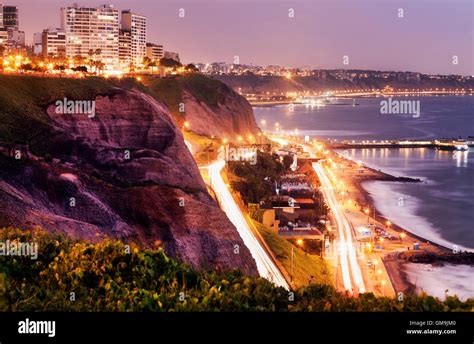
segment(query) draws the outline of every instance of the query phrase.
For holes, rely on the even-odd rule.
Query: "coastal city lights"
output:
[[[173,336],[180,341],[226,342],[249,333],[254,341],[278,342],[284,335],[304,334],[299,341],[338,343],[473,343],[474,302],[474,87],[472,3],[466,0],[379,2],[359,0],[342,1],[196,0],[168,1],[70,1],[10,0],[0,4],[0,343],[144,342]]]

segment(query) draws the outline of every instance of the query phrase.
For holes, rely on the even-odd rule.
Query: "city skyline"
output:
[[[219,61],[232,62],[237,55],[241,64],[269,65],[273,64],[292,67],[334,68],[410,71],[432,74],[450,74],[473,75],[472,22],[472,5],[467,1],[456,1],[457,6],[450,6],[449,2],[431,3],[427,8],[424,1],[398,3],[390,1],[385,4],[376,6],[367,1],[348,2],[339,0],[334,4],[318,1],[318,6],[314,6],[314,1],[278,2],[270,7],[268,1],[253,3],[246,1],[204,1],[194,4],[188,1],[178,4],[168,1],[137,1],[132,5],[122,0],[108,2],[120,11],[128,9],[148,17],[148,41],[163,44],[168,50],[177,51],[185,62],[212,62]],[[59,26],[60,7],[73,5],[68,1],[49,0],[38,3],[18,0],[4,3],[18,6],[20,14],[20,29],[25,31],[27,43],[31,43],[33,34],[51,26]],[[99,6],[104,1],[85,1],[78,4],[85,6]],[[459,60],[457,65],[452,63],[454,55]],[[343,64],[344,55],[348,57],[348,64]],[[403,17],[399,18],[399,8],[403,9]],[[180,9],[184,9],[184,16],[179,17]]]

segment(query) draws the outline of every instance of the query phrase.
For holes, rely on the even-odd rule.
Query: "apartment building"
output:
[[[43,30],[41,37],[41,47],[42,47],[41,51],[43,56],[48,57],[66,57],[66,34],[62,29],[58,28],[50,28]]]
[[[142,65],[143,59],[146,55],[147,19],[145,16],[131,12],[130,10],[123,10],[121,18],[121,29],[126,32],[129,32],[131,37],[131,63],[138,65]]]
[[[4,29],[11,30],[19,30],[19,11],[17,6],[3,5],[0,4],[1,9],[0,10],[0,15],[3,24],[1,25]]]
[[[130,67],[131,61],[131,35],[129,31],[126,31],[120,30],[119,35],[119,62],[120,66],[123,71],[128,71]]]
[[[117,70],[119,67],[119,12],[111,5],[105,5],[98,7],[84,7],[74,4],[73,6],[61,8],[61,30],[65,33],[66,43],[66,58],[73,58],[79,56],[86,59],[96,59],[104,63],[104,69],[108,71]]]
[[[150,60],[154,61],[159,60],[164,57],[164,54],[163,45],[160,45],[152,43],[147,43],[146,46],[146,55]]]

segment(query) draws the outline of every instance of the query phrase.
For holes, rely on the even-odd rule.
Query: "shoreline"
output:
[[[420,256],[430,254],[435,262],[442,260],[441,258],[452,250],[409,231],[395,223],[390,223],[390,231],[394,232],[399,236],[404,232],[406,237],[403,240],[405,247],[400,249],[381,253],[380,257],[382,261],[393,288],[395,292],[412,293],[417,293],[417,286],[411,282],[405,269],[405,265],[411,262],[406,257],[407,251],[412,256]],[[407,177],[403,176],[397,177],[388,173],[364,165],[362,168],[364,171],[364,176],[348,177],[349,185],[353,187],[354,200],[360,209],[357,211],[362,212],[362,207],[368,207],[370,211],[369,216],[372,221],[383,224],[388,220],[379,210],[376,205],[369,192],[363,186],[364,182],[378,181],[412,183],[420,183],[424,181],[419,178]],[[343,160],[350,165],[355,165],[355,162],[342,156],[331,150],[334,155]],[[414,242],[417,242],[424,247],[416,251],[412,249]]]

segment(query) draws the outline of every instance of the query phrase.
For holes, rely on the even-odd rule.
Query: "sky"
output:
[[[74,0],[70,1],[52,0],[3,0],[3,4],[18,5],[20,10],[20,28],[26,32],[27,41],[31,42],[34,33],[50,26],[59,26],[59,8],[77,2],[81,5],[94,6],[106,3],[112,4],[119,10],[127,9],[148,16],[148,41],[164,45],[165,50],[178,51],[183,62],[233,62],[237,55],[241,64],[276,65],[295,67],[333,68],[414,71],[432,74],[451,74],[474,75],[474,34],[474,0],[292,0],[118,0]],[[348,65],[343,64],[344,56],[348,56]],[[184,17],[179,17],[180,9],[184,9]],[[453,64],[453,56],[457,56],[458,64]],[[401,8],[404,16],[399,16]]]

